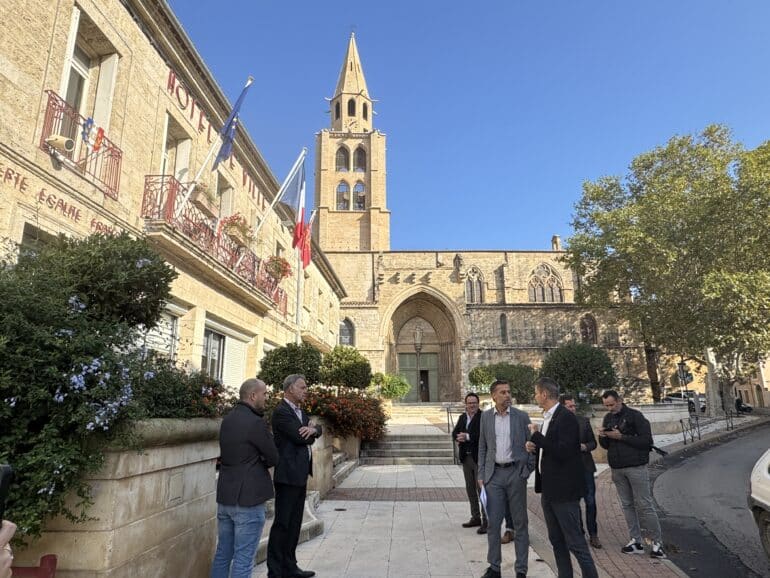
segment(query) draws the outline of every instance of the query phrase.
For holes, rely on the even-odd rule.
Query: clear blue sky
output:
[[[625,174],[632,158],[677,134],[697,132],[710,123],[728,124],[735,138],[751,149],[770,137],[770,1],[646,0],[639,2],[612,0],[502,0],[494,2],[454,2],[431,0],[389,0],[385,2],[291,2],[239,0],[208,2],[170,0],[171,6],[232,103],[249,73],[256,78],[240,117],[280,182],[304,145],[313,153],[315,132],[329,125],[327,98],[332,96],[351,30],[355,31],[370,95],[377,100],[375,126],[388,135],[388,207],[392,211],[391,244],[393,249],[547,249],[553,233],[568,237],[573,206],[580,197],[582,182],[610,174]]]

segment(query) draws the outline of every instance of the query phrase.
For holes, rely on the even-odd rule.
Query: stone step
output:
[[[395,450],[433,448],[438,449],[452,449],[452,441],[447,437],[446,439],[426,440],[398,440],[386,439],[376,442],[367,443],[364,449],[393,449]]]
[[[338,487],[355,469],[360,461],[357,460],[346,460],[334,468],[333,475],[332,473],[334,487]]]
[[[453,457],[445,457],[439,458],[435,457],[431,458],[425,457],[363,457],[359,460],[361,465],[454,465]]]
[[[434,449],[428,448],[414,449],[416,448],[396,449],[391,448],[385,449],[381,449],[375,448],[362,450],[361,459],[372,457],[434,457],[441,458],[448,457],[451,459],[453,455],[451,446],[449,449],[443,448],[438,448]]]
[[[333,467],[335,468],[340,464],[346,461],[347,457],[346,453],[342,452],[333,452],[332,456],[333,458]]]
[[[324,533],[324,522],[316,516],[316,509],[320,502],[320,495],[318,491],[309,491],[306,497],[302,523],[299,540],[300,543],[308,541]],[[256,563],[260,563],[266,560],[267,548],[270,530],[274,516],[274,500],[269,500],[266,504],[266,519],[256,556]]]

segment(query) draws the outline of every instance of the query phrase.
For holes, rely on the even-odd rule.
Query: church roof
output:
[[[335,91],[334,98],[342,93],[353,94],[360,94],[368,98],[368,92],[355,39],[355,33],[351,33],[351,35],[343,64]]]

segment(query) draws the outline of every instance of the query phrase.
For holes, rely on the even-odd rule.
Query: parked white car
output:
[[[750,483],[749,506],[754,516],[759,532],[761,541],[766,553],[770,558],[770,449],[759,458],[752,471],[750,478]]]

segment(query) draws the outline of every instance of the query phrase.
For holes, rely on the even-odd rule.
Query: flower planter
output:
[[[235,243],[239,246],[244,247],[248,246],[248,240],[246,234],[239,227],[232,225],[227,225],[224,229],[224,233]]]
[[[208,217],[213,218],[217,216],[219,212],[218,208],[209,196],[207,191],[200,188],[196,187],[190,197],[190,202]]]
[[[107,449],[105,464],[101,471],[89,477],[94,503],[87,512],[93,519],[76,525],[63,518],[50,519],[41,538],[25,549],[16,552],[14,562],[20,566],[36,566],[42,554],[53,553],[58,557],[57,578],[127,578],[137,576],[182,576],[192,578],[204,578],[208,576],[216,540],[216,481],[215,462],[219,453],[218,434],[220,419],[195,418],[186,420],[156,419],[139,422],[135,426],[145,451]],[[77,498],[71,495],[70,500],[73,504]]]

